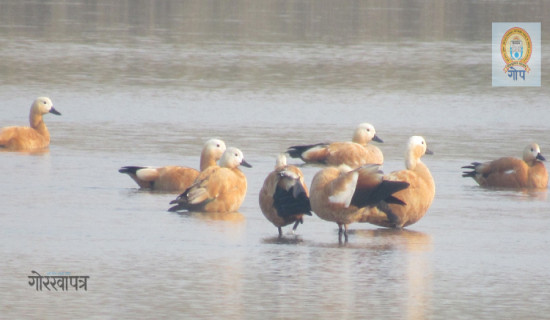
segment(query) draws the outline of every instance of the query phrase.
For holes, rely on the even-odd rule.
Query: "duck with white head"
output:
[[[244,200],[247,189],[247,180],[245,175],[239,170],[238,166],[252,167],[249,163],[244,160],[243,153],[239,149],[229,146],[223,154],[219,162],[219,166],[212,166],[201,172],[193,184],[169,204],[175,204],[168,211],[180,211],[182,210],[204,212],[234,212],[238,210]]]
[[[464,171],[462,177],[472,177],[481,187],[524,189],[546,189],[548,186],[548,173],[546,167],[542,161],[546,160],[541,153],[539,145],[535,143],[531,143],[524,148],[522,159],[511,157],[505,157],[482,163],[478,162],[474,162],[470,165],[461,167],[464,169],[471,169],[471,171]]]
[[[39,97],[32,104],[29,117],[30,127],[12,126],[0,129],[0,148],[4,148],[8,150],[15,151],[43,149],[49,146],[50,142],[50,134],[43,120],[43,115],[50,113],[57,115],[62,115],[53,106],[52,101],[47,97]]]
[[[396,199],[406,204],[404,205],[398,205],[394,203],[383,202],[365,213],[359,222],[366,222],[380,226],[400,229],[417,222],[425,215],[433,200],[435,195],[435,182],[427,166],[421,161],[421,157],[426,154],[430,155],[434,153],[428,148],[425,139],[421,136],[411,136],[408,141],[405,158],[405,165],[406,169],[392,172],[384,176],[384,180],[389,181],[399,181],[408,183],[409,187],[392,194]]]

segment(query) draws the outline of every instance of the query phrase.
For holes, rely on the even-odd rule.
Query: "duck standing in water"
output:
[[[305,183],[303,174],[300,169],[295,166],[287,164],[285,154],[280,154],[277,159],[275,169],[266,178],[259,194],[259,202],[263,215],[278,228],[279,238],[282,238],[282,227],[294,223],[293,232],[295,231],[299,224],[303,222],[303,215],[311,215],[311,209],[308,189]]]
[[[401,190],[405,189],[410,185],[406,182],[384,180],[379,165],[367,165],[354,169],[346,165],[342,165],[338,167],[328,167],[318,172],[312,180],[310,197],[311,207],[315,214],[324,220],[336,222],[339,228],[339,242],[342,242],[342,234],[348,242],[348,225],[355,222],[359,222],[369,209],[385,203],[390,203],[399,206],[406,206],[405,202],[396,198],[394,194]]]
[[[405,162],[406,169],[392,172],[384,176],[385,181],[403,182],[409,184],[408,188],[399,191],[393,194],[394,198],[407,204],[402,206],[398,203],[386,202],[374,207],[369,210],[361,217],[360,222],[366,222],[380,226],[400,229],[417,222],[425,215],[433,200],[435,195],[435,182],[427,166],[421,161],[421,157],[425,154],[434,154],[427,147],[425,139],[420,136],[412,136],[408,141]]]

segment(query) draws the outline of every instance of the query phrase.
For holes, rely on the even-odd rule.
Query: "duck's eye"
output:
[[[219,144],[216,145],[219,149],[220,145]]]
[[[533,150],[535,149],[531,148],[531,152],[535,151]]]
[[[43,104],[47,104],[47,102],[45,101],[43,101]]]

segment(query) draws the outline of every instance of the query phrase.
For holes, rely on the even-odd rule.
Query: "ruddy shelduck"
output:
[[[52,101],[47,97],[38,97],[33,103],[30,110],[29,121],[30,119],[30,127],[11,126],[0,129],[0,148],[4,148],[15,151],[22,150],[44,149],[50,145],[50,134],[43,120],[43,115],[49,113],[57,115],[62,115],[53,106]]]
[[[219,161],[219,166],[212,166],[201,172],[193,184],[174,200],[169,203],[175,205],[168,210],[171,211],[178,211],[182,210],[204,212],[234,212],[238,210],[244,200],[247,189],[247,181],[245,175],[239,170],[238,166],[252,167],[244,159],[243,154],[239,149],[232,147],[226,149]]]
[[[156,168],[152,167],[126,166],[119,169],[120,173],[128,174],[140,187],[157,191],[172,192],[182,192],[192,185],[195,180],[199,175],[199,171],[193,168],[178,166],[167,166]],[[226,145],[222,140],[216,139],[210,139],[204,145],[200,159],[200,171],[204,171],[207,167],[215,166],[217,161],[219,160],[226,149]]]
[[[282,227],[294,223],[293,233],[299,224],[303,222],[303,215],[311,215],[311,211],[308,188],[305,183],[303,174],[301,170],[295,166],[287,164],[285,154],[280,154],[277,159],[275,169],[267,176],[259,193],[259,202],[262,212],[266,218],[278,228],[279,238],[282,238]]]
[[[397,200],[406,203],[406,205],[401,205],[389,202],[383,203],[367,211],[365,215],[361,218],[360,222],[368,222],[380,226],[400,229],[417,222],[425,215],[433,200],[435,195],[435,185],[434,180],[427,166],[421,161],[421,157],[425,154],[434,154],[427,147],[425,139],[420,136],[412,136],[408,141],[405,162],[406,169],[392,172],[383,177],[385,181],[396,181],[409,183],[409,187],[393,194]]]
[[[464,171],[462,177],[471,177],[482,187],[508,188],[523,189],[544,189],[548,187],[548,173],[543,161],[546,159],[541,154],[539,145],[535,143],[531,143],[524,148],[523,155],[523,159],[512,157],[505,157],[484,163],[474,162],[470,165],[461,167],[465,169],[471,169],[471,171]]]
[[[384,180],[379,165],[367,165],[354,169],[346,165],[341,165],[337,167],[328,167],[318,172],[312,180],[310,197],[311,207],[315,214],[324,220],[336,222],[339,228],[339,241],[342,242],[342,234],[348,242],[348,224],[360,221],[363,216],[370,208],[389,203],[399,206],[406,206],[405,202],[396,198],[393,194],[408,187],[408,182]]]
[[[356,129],[351,142],[320,143],[311,145],[307,145],[291,146],[286,152],[293,158],[300,158],[307,163],[316,163],[337,166],[344,164],[354,168],[367,164],[382,164],[384,159],[381,150],[368,142],[372,141],[383,142],[376,134],[375,128],[370,123],[361,123]]]

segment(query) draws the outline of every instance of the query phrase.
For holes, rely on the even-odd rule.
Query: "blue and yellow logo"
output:
[[[506,31],[502,39],[500,48],[502,57],[506,65],[504,69],[505,73],[513,72],[515,74],[520,71],[529,72],[530,69],[527,63],[531,57],[531,54],[533,50],[531,38],[525,30],[519,27],[514,27]],[[517,70],[513,67],[520,67],[524,70]]]

